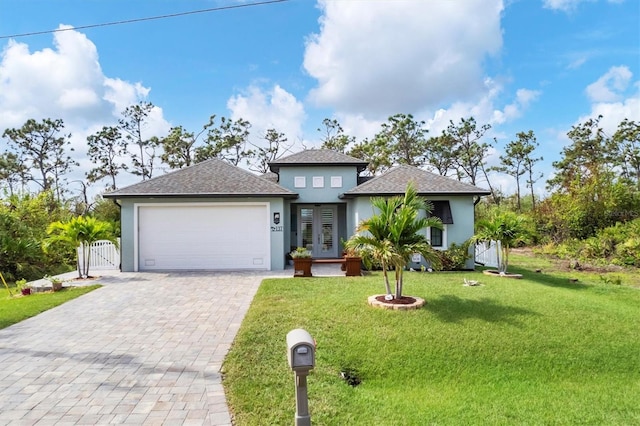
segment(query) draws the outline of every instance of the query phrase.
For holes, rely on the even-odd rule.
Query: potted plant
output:
[[[293,260],[294,266],[294,277],[310,277],[312,276],[311,272],[312,256],[311,252],[307,249],[303,247],[298,247],[289,254]]]
[[[64,281],[61,278],[57,277],[53,277],[45,274],[44,279],[49,281],[52,285],[52,289],[54,292],[59,291],[62,289],[62,285]]]
[[[357,250],[349,247],[345,247],[344,254],[345,263],[344,264],[345,276],[361,276],[361,268],[362,258]]]
[[[20,291],[22,295],[30,295],[32,290],[30,286],[27,286],[27,280],[25,279],[21,279],[16,281],[16,286]]]

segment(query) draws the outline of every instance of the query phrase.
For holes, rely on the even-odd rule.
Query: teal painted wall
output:
[[[468,240],[474,233],[474,196],[439,196],[437,197],[426,197],[429,201],[449,200],[454,223],[446,226],[446,241],[447,245],[452,243],[461,244]],[[349,229],[353,229],[352,224],[357,224],[357,222],[368,218],[377,213],[371,206],[369,197],[359,197],[353,200],[353,206],[351,214],[348,214],[347,219]],[[474,269],[474,260],[472,258],[467,261],[466,267],[469,269]],[[421,264],[412,264],[410,267],[419,268]],[[446,246],[441,249],[446,249]]]
[[[357,168],[354,166],[315,166],[311,167],[307,166],[287,166],[280,168],[279,177],[279,184],[284,187],[298,193],[300,197],[295,201],[300,204],[308,203],[312,204],[323,203],[344,203],[338,196],[351,189],[357,185]],[[342,182],[341,187],[331,188],[331,177],[342,177]],[[323,187],[313,187],[313,177],[321,177],[324,181]],[[305,177],[305,187],[295,187],[295,177]]]

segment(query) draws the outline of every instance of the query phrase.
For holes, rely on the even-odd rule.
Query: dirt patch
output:
[[[616,265],[604,265],[582,260],[573,260],[563,259],[544,253],[540,253],[529,247],[521,247],[519,248],[512,248],[511,253],[525,256],[533,258],[539,258],[551,263],[552,264],[551,269],[560,272],[564,272],[579,271],[600,273],[617,272],[621,272],[626,271],[624,267]]]
[[[625,268],[621,266],[615,265],[596,265],[586,262],[572,260],[570,261],[558,261],[560,269],[564,271],[582,271],[586,272],[607,273],[623,272]]]
[[[85,278],[77,277],[65,281],[76,282],[83,282],[95,280],[101,277],[97,276],[89,276]]]

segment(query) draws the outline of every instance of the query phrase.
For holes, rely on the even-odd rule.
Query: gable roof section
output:
[[[146,196],[163,197],[272,197],[297,198],[297,194],[275,183],[219,159],[210,159],[194,165],[102,195],[107,198],[144,197]]]
[[[368,162],[339,152],[327,149],[308,149],[274,161],[269,163],[270,169],[274,172],[278,174],[280,167],[293,166],[356,166],[359,172],[367,168]]]
[[[404,165],[400,165],[392,168],[383,174],[375,177],[360,185],[344,193],[341,198],[353,198],[359,196],[384,196],[404,194],[408,182],[413,182],[417,190],[420,195],[489,195],[490,191],[450,178],[432,173],[413,166]]]

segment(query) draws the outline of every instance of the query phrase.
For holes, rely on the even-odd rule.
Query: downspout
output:
[[[122,249],[121,245],[122,241],[122,236],[121,234],[119,252],[120,256],[119,271],[122,272]],[[121,208],[122,208],[121,204],[119,204],[117,199],[115,197],[113,200],[114,204],[118,206],[119,208],[120,214],[121,216]],[[122,215],[121,217],[121,227],[122,225]]]
[[[481,200],[481,196],[476,196],[476,198],[474,201],[474,234],[475,232],[475,207]],[[483,263],[479,263],[476,258],[476,253],[475,244],[473,248],[472,247],[473,253],[473,255],[474,265],[478,264],[482,266],[484,266],[484,264]]]

